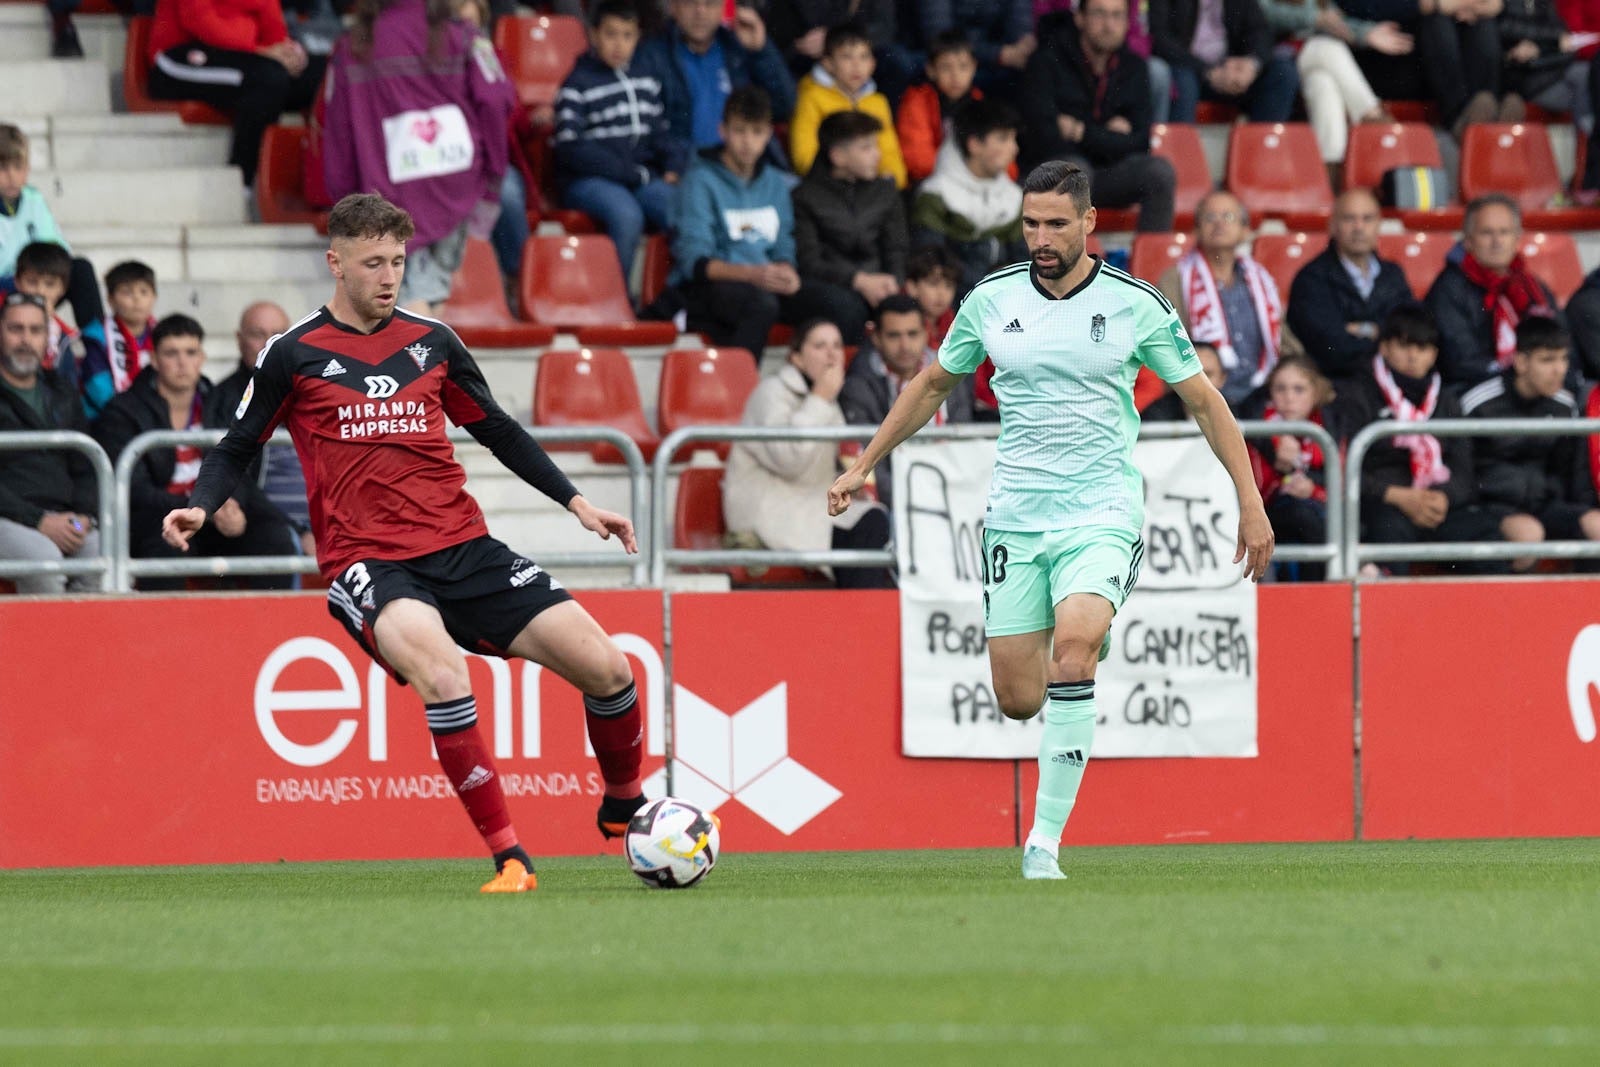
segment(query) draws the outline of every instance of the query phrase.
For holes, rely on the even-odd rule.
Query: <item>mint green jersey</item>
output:
[[[1174,308],[1153,286],[1097,259],[1087,280],[1057,300],[1035,283],[1030,263],[1015,264],[990,274],[967,294],[938,353],[943,368],[958,375],[974,372],[987,353],[996,370],[991,383],[1003,417],[984,524],[996,530],[1042,532],[1092,524],[1123,525],[1137,532],[1143,525],[1143,480],[1132,459],[1141,420],[1133,404],[1133,383],[1142,364],[1169,383],[1201,373],[1199,360]]]

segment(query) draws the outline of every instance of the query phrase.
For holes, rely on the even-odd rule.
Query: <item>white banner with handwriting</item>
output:
[[[1095,757],[1248,757],[1256,755],[1258,645],[1256,591],[1233,563],[1239,513],[1232,483],[1201,435],[1190,438],[1141,441],[1134,455],[1146,481],[1145,551],[1136,589],[1114,621],[1112,653],[1097,671]],[[904,754],[924,757],[1035,758],[1042,715],[1021,723],[1003,717],[994,698],[983,626],[982,524],[994,454],[993,440],[911,441],[893,453],[894,514],[901,594]]]

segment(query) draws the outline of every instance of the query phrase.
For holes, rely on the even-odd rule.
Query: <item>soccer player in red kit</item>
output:
[[[336,286],[332,301],[267,342],[226,437],[207,455],[187,508],[169,512],[162,525],[166,541],[181,549],[217,510],[275,427],[286,424],[303,466],[320,570],[329,581],[328,610],[378,663],[421,696],[442,768],[495,859],[497,872],[483,892],[524,892],[536,887],[532,863],[513,828],[491,751],[477,728],[476,708],[461,647],[482,653],[527,658],[552,670],[583,691],[587,728],[605,783],[597,823],[605,837],[619,836],[644,799],[641,788],[641,718],[630,668],[622,652],[589,614],[542,568],[490,537],[446,434],[446,418],[463,427],[515,474],[571,512],[584,527],[637,553],[631,520],[590,504],[531,437],[495,403],[475,361],[449,326],[395,307],[413,226],[409,214],[376,195],[355,194],[341,200],[330,213],[327,261]]]

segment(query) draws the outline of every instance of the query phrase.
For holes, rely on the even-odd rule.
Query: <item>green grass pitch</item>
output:
[[[1067,882],[1022,883],[1015,850],[726,855],[701,887],[675,893],[644,889],[616,857],[543,860],[540,890],[527,896],[480,897],[485,865],[466,861],[0,872],[0,1064],[798,1064],[1363,1063],[1495,1064],[1600,1063],[1600,840],[1067,849]]]

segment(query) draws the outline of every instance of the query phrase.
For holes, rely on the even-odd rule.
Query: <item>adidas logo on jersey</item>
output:
[[[475,765],[473,769],[457,790],[458,793],[463,793],[469,790],[488,783],[493,776],[492,772],[481,765]]]
[[[331,359],[324,368],[321,374],[321,378],[329,378],[341,375],[347,373],[346,369],[335,359]]]
[[[1019,334],[1023,332],[1023,328],[1019,320],[1014,318],[1011,322],[1004,326],[1002,332],[1008,334],[1016,333]]]

